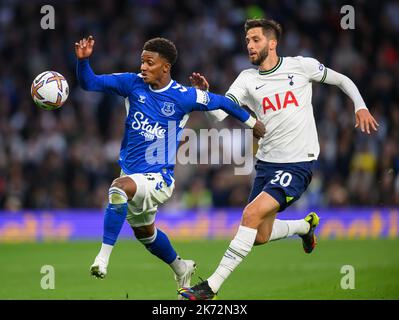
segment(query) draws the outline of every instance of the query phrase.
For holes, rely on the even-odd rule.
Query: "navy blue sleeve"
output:
[[[84,90],[101,92],[120,95],[120,96],[127,97],[132,90],[133,84],[138,77],[135,73],[126,73],[103,75],[96,75],[91,68],[89,63],[89,59],[83,59],[77,61],[77,77],[79,82],[81,86]]]
[[[231,115],[236,118],[242,122],[246,122],[250,118],[250,114],[244,109],[227,97],[193,88],[189,88],[189,96],[190,102],[192,109],[191,111],[210,111],[220,109]]]

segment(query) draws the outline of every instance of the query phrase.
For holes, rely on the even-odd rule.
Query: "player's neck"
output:
[[[267,71],[272,69],[278,64],[279,60],[279,56],[276,54],[269,54],[259,67],[259,70],[262,71]]]
[[[150,84],[151,88],[151,89],[155,90],[159,90],[164,88],[164,87],[168,86],[171,80],[171,78],[169,74],[168,76],[164,77],[163,78],[158,80],[153,83]]]

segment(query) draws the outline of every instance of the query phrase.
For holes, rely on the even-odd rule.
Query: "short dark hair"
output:
[[[176,62],[178,53],[176,47],[173,42],[165,38],[162,38],[158,37],[148,40],[144,45],[143,50],[154,52],[158,53],[163,57],[172,65]]]
[[[282,28],[280,24],[275,21],[271,19],[267,19],[261,18],[263,19],[248,19],[245,23],[245,30],[246,34],[250,29],[257,27],[261,27],[263,31],[263,34],[269,38],[274,38],[278,41],[280,41],[282,34]]]

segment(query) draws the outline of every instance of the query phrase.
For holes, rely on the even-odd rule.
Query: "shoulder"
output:
[[[312,57],[298,56],[294,56],[296,57],[286,57],[288,63],[298,63],[302,65],[310,65],[314,64],[317,65],[321,63],[316,59]]]
[[[252,68],[250,69],[246,69],[242,71],[241,72],[237,77],[231,86],[231,88],[238,87],[236,86],[242,87],[246,87],[246,85],[252,81],[258,76],[258,72],[257,69]]]
[[[190,104],[188,105],[199,104],[206,105],[209,103],[210,99],[210,93],[206,91],[201,90],[194,87],[188,86],[183,86],[177,83],[176,84],[177,88],[176,88],[178,93],[175,94],[175,96],[180,97],[181,101],[182,99],[184,103]]]
[[[141,73],[126,73],[126,77],[133,81],[141,83],[144,83]]]
[[[192,100],[195,99],[196,95],[195,88],[189,86],[185,86],[181,84],[176,81],[173,81],[165,93],[170,97],[176,101],[180,101],[182,103],[187,103]]]
[[[311,57],[306,57],[302,56],[298,55],[300,56],[286,56],[282,57],[284,62],[290,64],[294,64],[303,63],[305,61],[317,61],[317,60]]]
[[[122,82],[126,84],[132,84],[138,82],[143,82],[141,75],[139,74],[127,72],[123,73],[113,73],[110,75],[117,77],[118,81]]]
[[[141,78],[141,75],[139,74],[128,72],[124,72],[122,73],[112,73],[111,75],[121,78],[130,79]]]
[[[283,58],[283,62],[285,66],[302,66],[304,59],[307,59],[307,57],[299,56],[286,56],[284,57]]]
[[[258,75],[258,70],[254,68],[244,69],[238,76],[237,79],[246,79],[251,78]]]
[[[169,95],[173,97],[178,100],[183,100],[187,98],[192,94],[191,89],[191,87],[188,87],[181,84],[176,81],[173,80],[170,85],[166,92]]]
[[[296,67],[300,67],[305,73],[309,71],[309,70],[318,69],[322,70],[324,67],[318,60],[312,57],[296,56],[292,57],[284,57],[285,63],[287,67],[292,68]]]

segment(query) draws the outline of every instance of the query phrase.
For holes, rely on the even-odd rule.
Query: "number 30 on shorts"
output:
[[[275,175],[276,174],[274,179],[270,181],[273,184],[279,183],[282,187],[286,187],[289,186],[292,180],[292,176],[290,173],[282,171],[282,170],[275,171]]]

